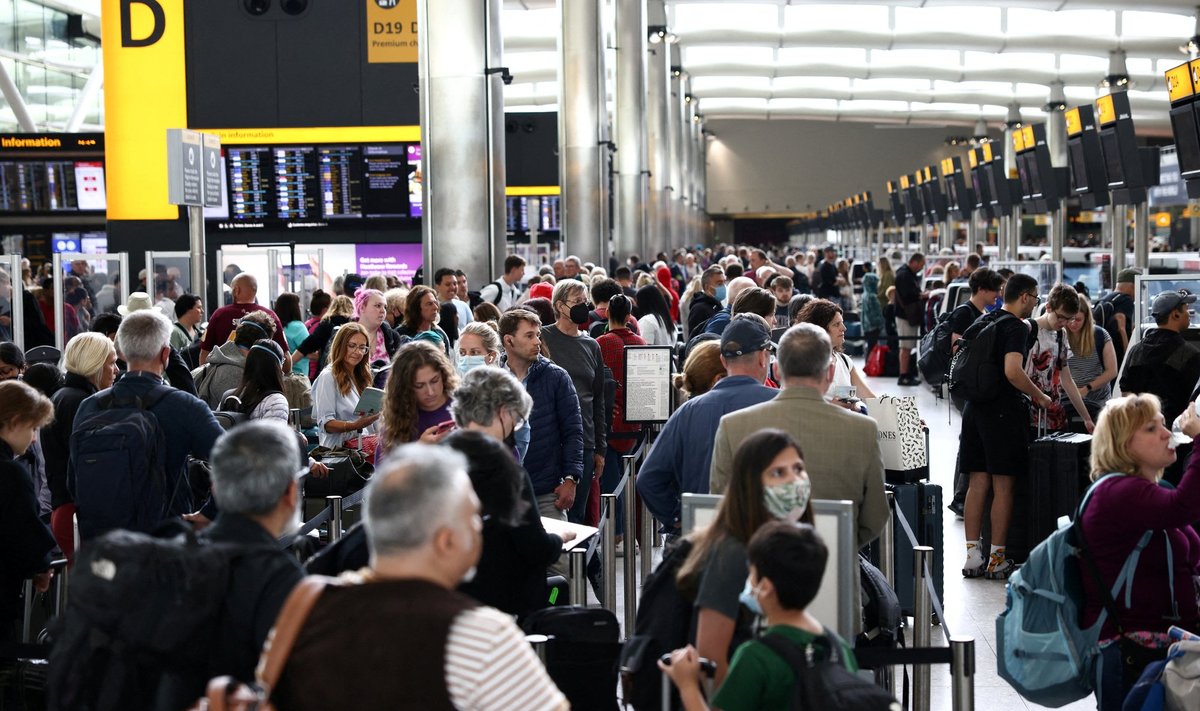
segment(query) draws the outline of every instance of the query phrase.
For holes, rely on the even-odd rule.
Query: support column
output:
[[[1054,167],[1067,167],[1067,138],[1065,114],[1066,104],[1063,81],[1055,80],[1050,83],[1049,103],[1045,107],[1047,114],[1047,143],[1051,158],[1051,162]]]
[[[690,165],[692,186],[692,205],[691,218],[692,230],[688,244],[697,244],[703,242],[704,204],[704,194],[702,176],[704,159],[702,125],[695,100],[693,102],[693,120],[691,126],[691,148],[692,160]]]
[[[502,47],[500,20],[503,0],[418,0],[418,22],[421,29],[419,77],[425,207],[422,229],[424,271],[427,282],[438,267],[462,268],[475,283],[486,283],[501,274],[506,250],[504,197],[505,187],[505,162],[503,88],[500,72]]]
[[[647,107],[649,186],[649,200],[647,240],[648,246],[647,251],[664,251],[670,254],[678,245],[670,237],[670,154],[669,103],[671,95],[670,70],[670,45],[664,41],[649,44],[646,56],[647,70]],[[667,20],[665,0],[648,0],[647,5],[648,26],[665,27]]]
[[[25,101],[14,81],[4,66],[0,62],[0,92],[4,97],[13,111],[19,127],[21,131],[31,133],[36,132],[36,127],[29,112]]]
[[[607,266],[608,247],[603,228],[603,213],[607,204],[606,148],[603,144],[603,123],[606,114],[604,82],[603,31],[600,0],[574,0],[560,3],[562,25],[559,42],[560,67],[559,72],[559,154],[562,195],[563,254],[574,254],[584,261]]]
[[[647,39],[646,0],[616,0],[616,28],[617,50],[616,83],[617,191],[615,228],[613,241],[619,262],[632,253],[639,253],[648,263],[646,232],[647,165],[646,158],[646,72],[645,63]]]
[[[680,96],[679,145],[680,186],[679,203],[680,215],[679,224],[682,242],[686,244],[691,243],[692,208],[693,204],[691,169],[693,161],[690,139],[690,129],[695,106],[687,99],[690,95],[690,80],[685,74],[681,79],[680,86],[681,92]]]
[[[1149,236],[1149,225],[1148,206],[1146,202],[1140,202],[1134,208],[1134,266],[1141,269],[1144,273],[1148,273]]]
[[[682,139],[683,95],[684,95],[682,75],[680,68],[679,47],[676,43],[669,48],[669,86],[667,126],[668,130],[669,167],[668,190],[669,208],[668,206],[669,242],[674,246],[680,246],[686,243],[682,226],[683,217],[682,158],[681,143]],[[676,75],[677,69],[681,74]]]
[[[1111,269],[1113,285],[1120,272],[1126,268],[1126,228],[1127,206],[1123,205],[1111,205],[1106,208],[1106,226],[1110,239],[1109,243],[1112,250]]]

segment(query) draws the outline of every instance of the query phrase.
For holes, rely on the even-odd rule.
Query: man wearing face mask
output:
[[[230,675],[244,683],[253,683],[259,653],[288,595],[302,577],[302,572],[294,557],[279,547],[278,541],[285,533],[296,528],[300,485],[297,477],[307,473],[307,456],[300,448],[294,431],[278,420],[254,420],[224,434],[214,445],[211,455],[213,493],[221,512],[203,536],[210,541],[242,549],[230,563],[228,588],[220,617],[221,627],[208,669],[198,669],[179,688],[177,708],[183,708],[202,695],[209,676]]]
[[[187,456],[207,461],[214,444],[223,432],[208,406],[195,396],[164,384],[163,374],[171,352],[169,344],[171,324],[156,308],[131,312],[121,323],[117,333],[116,349],[128,364],[128,369],[112,386],[84,399],[78,409],[71,443],[72,455],[68,465],[68,485],[76,496],[80,534],[85,539],[100,535],[110,528],[120,527],[149,532],[154,526],[139,526],[128,517],[146,513],[137,508],[144,505],[156,519],[160,511],[166,518],[174,518],[195,510],[186,477]],[[165,452],[159,452],[164,476],[161,492],[133,492],[133,502],[117,501],[102,495],[98,500],[86,501],[76,484],[80,460],[76,449],[86,444],[88,420],[103,413],[103,407],[111,399],[115,401],[125,398],[139,398],[146,410],[154,415],[165,442]],[[111,490],[116,490],[119,482],[130,477],[130,472],[105,470],[86,473],[112,482]],[[102,494],[104,487],[93,481],[87,492]]]
[[[570,375],[576,391],[583,425],[583,472],[576,488],[574,501],[568,513],[568,520],[574,523],[582,523],[594,472],[603,470],[607,439],[608,418],[605,407],[605,366],[599,344],[580,328],[588,323],[591,307],[588,302],[588,291],[581,281],[566,278],[555,285],[551,302],[557,321],[541,328],[541,338],[549,350],[549,358]]]
[[[687,319],[687,332],[690,336],[702,332],[708,320],[723,308],[723,302],[726,296],[726,277],[723,268],[719,265],[712,265],[701,274],[701,289],[695,292],[691,298]]]
[[[369,485],[364,509],[371,565],[359,584],[328,585],[318,598],[298,636],[272,697],[277,707],[298,711],[345,707],[345,689],[354,689],[354,705],[361,708],[391,708],[402,698],[415,708],[563,710],[569,707],[566,699],[551,681],[510,616],[476,602],[453,589],[471,576],[482,550],[480,504],[467,475],[464,457],[444,447],[410,443],[396,450],[382,464]],[[404,673],[380,674],[380,669],[403,669]]]

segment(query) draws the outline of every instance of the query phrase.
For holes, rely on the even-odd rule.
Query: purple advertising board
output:
[[[404,244],[355,244],[356,272],[362,276],[381,275],[394,275],[407,283],[411,282],[416,271],[422,264],[422,245],[418,243],[408,243]]]

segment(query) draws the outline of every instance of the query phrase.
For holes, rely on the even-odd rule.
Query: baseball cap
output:
[[[1142,274],[1141,270],[1136,268],[1127,268],[1120,271],[1117,276],[1116,283],[1135,283],[1135,277]]]
[[[754,319],[735,319],[729,323],[723,332],[720,342],[721,355],[727,358],[732,358],[766,349],[772,345],[770,332],[763,324]]]
[[[1156,296],[1152,302],[1151,315],[1157,319],[1169,313],[1183,304],[1191,304],[1197,302],[1197,296],[1180,291],[1165,291]]]

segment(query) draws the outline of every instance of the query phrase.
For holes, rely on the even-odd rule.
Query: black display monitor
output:
[[[1095,115],[1092,105],[1084,105],[1067,110],[1065,115],[1067,126],[1067,151],[1072,195],[1079,197],[1083,209],[1091,209],[1104,206],[1110,203],[1104,159],[1096,126]]]
[[[1200,118],[1196,115],[1200,107],[1194,101],[1171,109],[1170,116],[1180,171],[1184,180],[1195,180],[1200,179]]]
[[[904,224],[905,220],[905,212],[898,183],[889,180],[886,185],[888,195],[889,205],[892,215],[893,220],[898,224]]]
[[[0,138],[0,214],[28,217],[56,217],[91,214],[102,218],[106,209],[104,142],[102,134],[2,134]]]
[[[1118,204],[1130,204],[1145,201],[1145,188],[1158,182],[1145,174],[1134,130],[1129,99],[1125,92],[1118,92],[1098,98],[1097,102],[1100,143],[1104,161],[1107,186],[1110,191],[1122,191]]]

